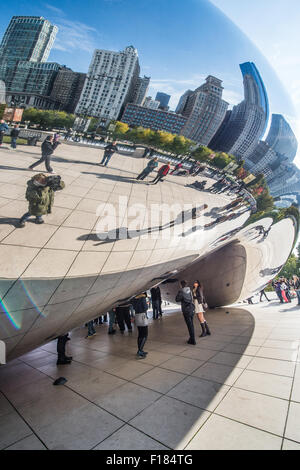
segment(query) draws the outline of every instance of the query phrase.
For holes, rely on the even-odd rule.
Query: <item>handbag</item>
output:
[[[208,309],[208,305],[205,301],[203,304],[202,302],[202,306],[204,310],[204,311]]]

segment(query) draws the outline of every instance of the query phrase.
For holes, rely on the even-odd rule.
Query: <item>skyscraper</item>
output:
[[[74,72],[70,69],[64,68],[59,71],[55,79],[52,89],[51,93],[50,98],[57,102],[59,109],[70,113],[74,113],[77,105],[80,98],[83,87],[85,82],[86,74]]]
[[[178,114],[182,114],[186,105],[188,99],[191,94],[193,94],[193,91],[191,90],[187,90],[181,97],[176,108],[175,112]]]
[[[272,147],[276,152],[284,157],[289,161],[293,161],[295,157],[297,152],[298,144],[297,140],[290,126],[282,115],[276,114],[272,114],[272,120],[270,130],[266,139],[266,141],[270,147]]]
[[[149,77],[143,76],[145,77],[139,77],[137,81],[135,93],[134,91],[134,98],[133,103],[142,106],[144,104],[150,83],[150,77]]]
[[[157,92],[155,100],[160,102],[160,104],[159,108],[164,110],[168,110],[168,106],[171,96],[165,93],[161,92]]]
[[[127,102],[133,102],[140,70],[137,50],[132,46],[127,46],[124,51],[119,52],[104,50],[95,50],[80,99],[76,109],[76,113],[81,114],[88,114],[101,119],[103,124],[118,118]]]
[[[222,91],[223,93],[222,81],[217,78],[212,76],[208,76],[205,83],[191,93],[187,92],[182,96],[178,106],[179,107],[182,115],[187,117],[188,119],[181,133],[186,137],[194,141],[203,145],[207,145],[215,134],[222,122],[228,107],[228,103],[222,100]]]
[[[58,30],[56,26],[52,25],[49,21],[42,17],[32,16],[13,16],[0,45],[0,62],[4,65],[9,66],[19,61],[46,62],[48,58]]]
[[[291,128],[282,115],[274,114],[273,113],[271,125],[268,135],[265,141],[260,141],[246,160],[245,163],[246,168],[251,170],[252,173],[256,174],[261,172],[270,177],[274,177],[273,170],[283,163],[285,164],[292,162],[296,155],[298,145],[297,140]]]
[[[262,138],[268,124],[269,112],[269,106],[267,94],[264,84],[254,63],[247,62],[240,65],[244,80],[244,99],[239,105],[235,106],[229,115],[225,116],[227,123],[221,125],[219,130],[209,144],[210,148],[220,151],[231,153],[238,157],[245,158],[251,154],[260,139]]]
[[[148,96],[144,101],[143,107],[144,106],[145,108],[154,109],[158,109],[160,105],[160,102],[156,100],[153,100],[151,96]]]

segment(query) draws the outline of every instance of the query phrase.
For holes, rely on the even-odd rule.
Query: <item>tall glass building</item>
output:
[[[46,62],[48,58],[58,30],[56,26],[52,25],[49,21],[42,17],[30,16],[13,16],[0,45],[0,62],[5,64],[10,65],[19,61]]]
[[[155,100],[160,102],[160,104],[159,108],[167,110],[168,108],[168,106],[171,96],[165,93],[161,92],[157,92]]]
[[[227,152],[241,158],[247,158],[253,151],[258,142],[263,136],[267,126],[269,117],[269,106],[268,99],[265,87],[261,77],[254,63],[247,62],[240,65],[244,80],[244,99],[239,105],[235,106],[229,115],[225,116],[226,121],[226,125],[221,125],[219,130],[209,144],[212,149]]]
[[[296,155],[298,147],[298,143],[296,138],[290,126],[282,115],[278,114],[273,114],[272,117],[271,127],[268,135],[266,139],[267,144],[275,150],[278,153],[289,161],[293,161]]]

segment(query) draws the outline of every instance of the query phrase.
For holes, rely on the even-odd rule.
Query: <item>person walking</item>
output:
[[[294,287],[297,297],[298,301],[298,305],[300,305],[300,281],[298,277],[298,276],[293,275],[295,276],[293,276],[294,282]]]
[[[195,307],[195,313],[196,313],[202,329],[202,333],[199,337],[204,337],[208,335],[211,335],[208,325],[204,316],[205,305],[207,305],[206,302],[203,291],[203,287],[199,281],[200,280],[198,280],[194,282],[192,291],[193,295],[193,299]]]
[[[70,338],[67,333],[66,335],[59,336],[57,339],[57,365],[61,365],[70,364],[73,358],[72,356],[66,356],[65,352],[66,346],[67,341],[71,339]]]
[[[158,173],[157,175],[152,182],[148,183],[151,184],[156,184],[163,179],[163,177],[167,176],[170,170],[170,162],[166,163],[168,164],[162,166],[158,171]]]
[[[48,173],[54,174],[55,173],[50,165],[50,158],[58,144],[58,142],[54,142],[53,140],[53,136],[47,136],[41,147],[42,151],[42,157],[38,161],[33,164],[29,166],[29,169],[33,169],[37,166],[44,162],[45,162],[46,169]]]
[[[192,345],[196,345],[195,336],[194,326],[193,321],[195,311],[195,307],[193,302],[193,298],[191,290],[188,286],[187,281],[183,280],[180,283],[180,288],[176,296],[175,301],[177,302],[181,302],[181,307],[184,319],[188,329],[189,334],[189,338],[187,343]]]
[[[264,289],[263,288],[260,292],[260,302],[262,302],[262,298],[264,295],[266,299],[269,303],[270,300],[267,296]]]
[[[117,142],[116,141],[112,141],[114,142],[110,143],[105,147],[104,154],[103,158],[100,164],[101,165],[107,166],[112,156],[116,151],[117,153],[117,145],[116,147]]]
[[[20,131],[19,126],[17,125],[15,125],[13,129],[12,129],[10,134],[11,138],[11,148],[16,149],[17,147],[17,139],[19,135]]]
[[[180,161],[178,164],[177,163],[175,167],[170,173],[170,175],[175,175],[180,171],[183,166],[183,165]]]
[[[2,119],[0,122],[0,147],[1,147],[3,142],[3,138],[7,130],[8,132],[9,128],[5,121]]]
[[[125,328],[125,323],[130,334],[132,331],[132,327],[130,314],[130,310],[131,302],[127,302],[122,304],[121,304],[117,307],[116,308],[116,316],[117,320],[120,330],[121,334],[124,334]]]
[[[161,292],[159,286],[155,286],[157,287],[153,287],[150,291],[151,295],[152,306],[153,312],[153,319],[158,319],[159,314],[161,316],[162,316],[161,307],[162,300],[161,299]]]
[[[157,157],[149,161],[147,165],[144,169],[138,176],[136,179],[139,180],[144,180],[158,165],[158,159]]]
[[[25,227],[25,222],[32,216],[36,217],[35,223],[40,224],[44,223],[42,216],[51,213],[54,200],[54,194],[56,190],[63,189],[65,186],[65,184],[58,175],[58,187],[54,190],[49,184],[48,177],[43,174],[36,175],[27,182],[27,188],[25,197],[29,203],[29,207],[27,212],[23,215],[19,221],[19,227],[21,228]]]
[[[147,340],[148,334],[148,322],[147,313],[148,305],[146,300],[147,296],[146,292],[145,292],[131,299],[135,314],[134,315],[134,322],[138,329],[138,337],[137,341],[138,347],[137,355],[139,359],[145,358],[148,353],[144,351],[144,347]]]

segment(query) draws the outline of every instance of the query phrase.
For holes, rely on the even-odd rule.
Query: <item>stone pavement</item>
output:
[[[212,332],[212,337],[198,338],[196,347],[186,345],[187,333],[180,311],[170,311],[162,320],[152,321],[149,328],[149,339],[145,348],[149,353],[145,360],[136,360],[136,333],[109,336],[105,325],[97,327],[97,336],[87,340],[84,326],[71,332],[72,339],[68,344],[68,353],[73,355],[72,365],[56,366],[56,342],[50,343],[0,368],[0,449],[148,449],[152,450],[175,449],[300,449],[300,357],[299,353],[300,327],[300,309],[294,299],[292,304],[282,305],[270,294],[273,301],[253,305],[243,304],[212,310],[207,313],[207,319]],[[54,387],[53,380],[61,376],[67,377],[67,385]],[[201,328],[195,321],[197,336]]]

